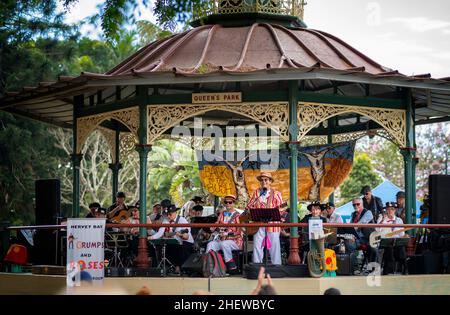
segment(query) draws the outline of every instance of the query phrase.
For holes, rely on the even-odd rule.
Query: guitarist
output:
[[[406,250],[405,246],[396,246],[394,247],[385,247],[383,255],[383,275],[386,275],[390,273],[395,272],[394,267],[394,262],[398,261],[401,263],[403,275],[407,273],[406,262]],[[403,224],[403,220],[396,216],[396,211],[397,205],[393,202],[387,202],[384,208],[387,211],[382,215],[384,216],[377,221],[378,224]],[[395,227],[391,228],[377,228],[378,231],[388,233],[393,232],[397,230],[402,230],[402,227]],[[405,232],[401,232],[390,237],[398,238],[405,236]]]
[[[213,231],[219,229],[219,231],[216,231],[218,237],[207,244],[206,253],[212,250],[217,251],[222,250],[227,268],[228,271],[234,270],[238,269],[232,256],[232,250],[242,250],[243,240],[242,229],[233,227],[231,228],[211,228],[212,233]],[[220,214],[216,223],[223,223],[228,224],[239,223],[239,212],[234,209],[236,198],[234,195],[228,195],[224,197],[224,203],[226,210],[221,213]]]
[[[117,217],[118,217],[122,210],[128,211],[129,207],[125,204],[125,196],[124,192],[118,192],[116,196],[116,202],[107,209],[107,215],[106,215],[108,223],[112,223],[120,221]]]

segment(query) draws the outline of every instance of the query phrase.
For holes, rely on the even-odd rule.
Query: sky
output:
[[[381,0],[377,1],[365,0],[308,0],[305,9],[305,22],[310,28],[328,32],[341,39],[382,65],[408,75],[430,73],[435,78],[450,77],[450,14],[450,1],[446,0]],[[66,21],[71,24],[97,12],[96,6],[105,0],[80,0],[66,14]],[[141,19],[157,22],[151,11],[152,3],[149,9],[141,6]],[[87,26],[82,29],[83,34],[92,37],[98,36],[98,30]]]

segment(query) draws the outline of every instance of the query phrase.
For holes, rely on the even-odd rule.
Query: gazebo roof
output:
[[[149,44],[105,74],[111,76],[171,71],[184,74],[202,74],[220,71],[241,73],[267,69],[292,68],[317,68],[353,71],[384,75],[392,74],[392,70],[382,66],[333,35],[307,28],[288,28],[281,25],[265,23],[253,23],[252,25],[239,27],[225,27],[217,24],[200,26],[183,33]]]
[[[327,33],[303,27],[286,27],[277,23],[255,22],[245,26],[223,26],[219,24],[207,24],[154,42],[144,47],[112,69],[104,74],[84,73],[77,77],[60,76],[56,82],[41,82],[37,87],[25,87],[19,92],[9,92],[0,99],[0,109],[63,127],[71,127],[73,120],[73,96],[83,94],[85,98],[85,104],[91,103],[100,90],[104,100],[114,99],[118,86],[122,90],[122,99],[133,95],[136,85],[163,86],[166,94],[174,94],[183,91],[194,92],[200,83],[209,90],[220,90],[224,83],[241,82],[241,90],[245,92],[245,82],[254,89],[258,84],[273,90],[277,89],[276,82],[284,80],[305,80],[306,90],[322,93],[333,93],[333,88],[340,85],[346,85],[340,89],[341,95],[360,95],[364,84],[370,85],[375,97],[389,97],[396,93],[397,87],[408,87],[413,89],[414,103],[416,107],[416,121],[443,120],[450,120],[450,78],[432,79],[429,74],[408,76],[382,66],[340,39]],[[103,102],[95,106],[102,106]]]

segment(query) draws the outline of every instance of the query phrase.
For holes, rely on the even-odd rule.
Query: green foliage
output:
[[[376,166],[377,171],[381,173],[383,177],[387,179],[399,187],[404,187],[404,171],[403,158],[397,145],[390,141],[378,138],[375,144],[371,145],[369,150],[366,152],[371,152],[371,156],[373,161]]]
[[[361,188],[365,185],[369,185],[372,187],[379,185],[382,181],[380,177],[375,171],[370,158],[367,153],[360,153],[356,155],[354,161],[353,168],[347,179],[340,187],[341,196],[340,200],[340,204],[347,202],[353,198],[360,196],[360,192]]]
[[[62,151],[58,149],[53,145],[54,141],[49,133],[49,127],[39,123],[22,119],[18,119],[7,113],[0,112],[0,220],[13,220],[17,223],[24,224],[34,223],[34,181],[38,179],[59,177],[59,160],[66,158]]]

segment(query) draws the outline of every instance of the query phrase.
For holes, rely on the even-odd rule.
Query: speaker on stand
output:
[[[55,225],[59,223],[58,221],[60,210],[60,181],[57,179],[47,179],[45,180],[37,180],[35,183],[35,217],[36,225]],[[54,265],[58,264],[58,252],[59,246],[57,245],[58,239],[58,231],[54,230],[37,230],[34,239],[34,247],[33,264],[38,265]]]
[[[430,224],[450,224],[450,175],[429,175],[429,196],[430,200],[429,219]]]

